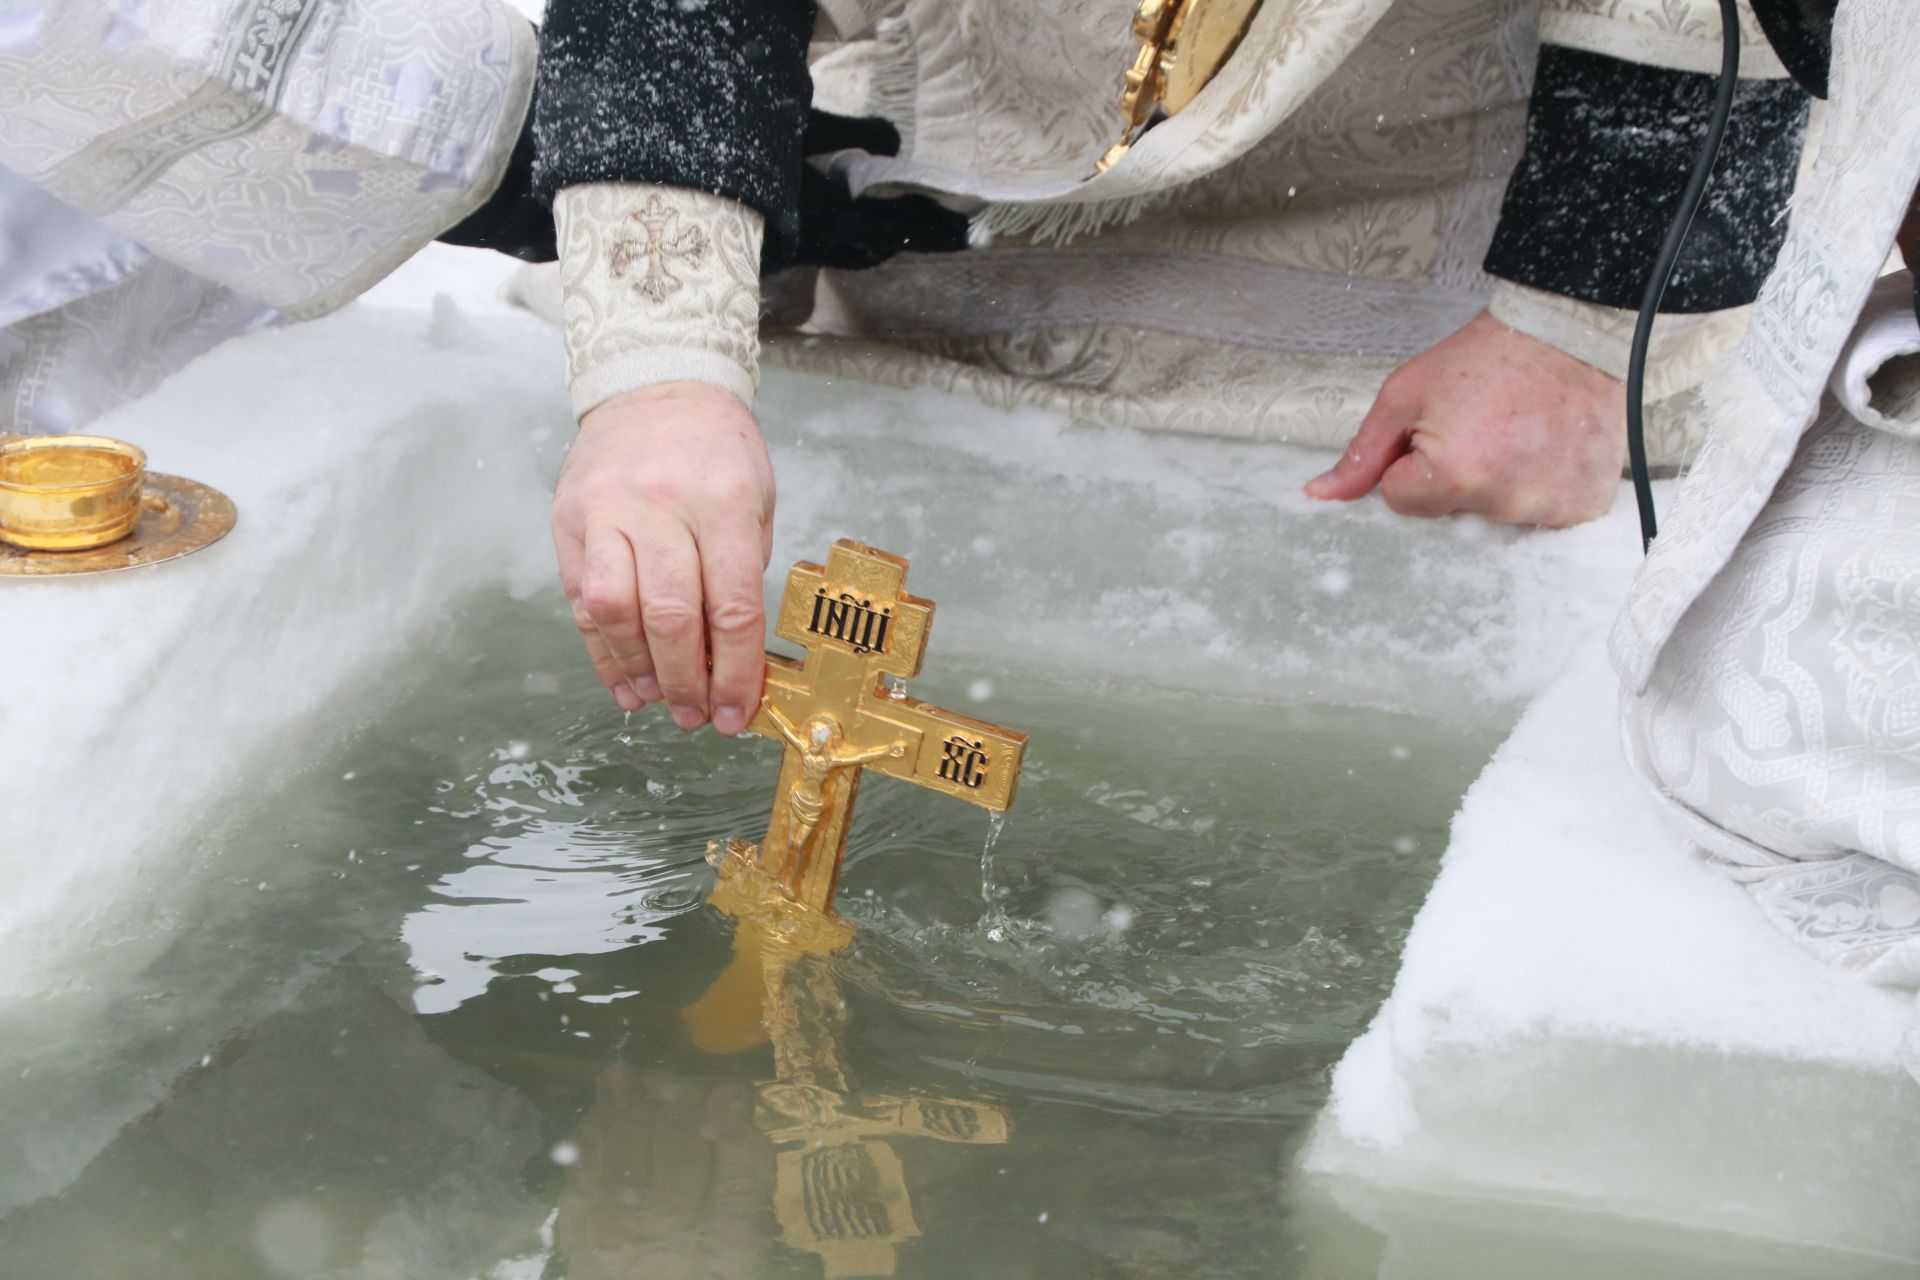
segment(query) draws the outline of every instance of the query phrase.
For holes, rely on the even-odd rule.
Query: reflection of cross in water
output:
[[[780,1149],[776,1157],[775,1211],[787,1246],[821,1256],[826,1278],[893,1275],[899,1246],[919,1235],[902,1163],[888,1139],[908,1136],[964,1144],[1001,1144],[1009,1140],[1011,1122],[1005,1110],[985,1104],[922,1096],[856,1095],[840,1052],[847,1011],[826,956],[798,956],[783,947],[765,951],[766,1023],[774,1044],[776,1079],[761,1086],[756,1123]]]
[[[836,981],[831,958],[851,934],[823,927],[836,918],[805,910],[782,897],[778,911],[745,903],[729,968],[682,1017],[696,1045],[710,1054],[733,1054],[772,1041],[774,1079],[759,1084],[755,1123],[776,1149],[774,1209],[786,1245],[821,1256],[827,1277],[891,1276],[899,1246],[921,1235],[894,1139],[911,1137],[972,1146],[1008,1142],[1012,1120],[1004,1109],[985,1103],[913,1094],[887,1096],[860,1093],[851,1078],[842,1048],[850,1012]]]
[[[778,636],[808,650],[803,664],[770,655],[765,697],[748,729],[787,746],[767,836],[761,845],[759,866],[796,902],[820,912],[830,909],[845,848],[848,822],[862,773],[868,768],[1000,812],[1010,804],[1026,743],[1025,735],[913,700],[896,689],[882,689],[881,677],[912,678],[920,669],[933,614],[933,603],[904,593],[907,561],[844,539],[835,544],[824,567],[802,562],[791,571],[775,629]]]
[[[706,232],[697,225],[678,231],[679,212],[666,207],[658,194],[653,194],[642,208],[630,216],[644,230],[644,239],[625,238],[615,242],[610,253],[610,271],[616,280],[625,278],[630,267],[643,259],[647,265],[644,275],[633,284],[634,290],[658,304],[684,285],[669,269],[670,259],[680,259],[695,267],[704,260],[710,246]]]

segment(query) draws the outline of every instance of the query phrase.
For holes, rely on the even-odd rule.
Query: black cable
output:
[[[1644,435],[1644,393],[1645,367],[1654,323],[1686,237],[1701,204],[1724,137],[1738,84],[1740,37],[1736,0],[1721,0],[1723,60],[1707,136],[1646,287],[1633,338],[1626,388],[1629,456],[1643,539],[1643,552],[1649,547],[1657,532]]]

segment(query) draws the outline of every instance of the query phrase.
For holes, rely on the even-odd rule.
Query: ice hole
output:
[[[1029,730],[1033,763],[983,886],[979,814],[883,781],[865,787],[840,904],[862,939],[831,966],[846,1071],[866,1099],[983,1100],[1013,1115],[1012,1141],[992,1147],[898,1139],[922,1235],[902,1256],[909,1275],[1893,1276],[1920,1257],[1906,1175],[1915,1109],[1887,1066],[1903,1012],[1774,946],[1733,890],[1698,877],[1613,764],[1608,680],[1595,648],[1636,560],[1630,510],[1560,535],[1398,521],[1376,505],[1330,510],[1296,495],[1324,459],[1292,450],[1084,429],[1048,416],[773,372],[761,405],[782,481],[775,572],[850,535],[911,557],[910,586],[941,606],[919,696]],[[545,504],[569,428],[556,339],[537,323],[457,294],[444,267],[424,288],[224,348],[100,426],[237,498],[243,524],[225,545],[159,573],[6,592],[0,695],[0,1152],[0,1273],[100,1276],[131,1257],[158,1280],[215,1272],[527,1277],[638,1239],[677,1265],[724,1247],[735,1275],[788,1274],[796,1260],[771,1238],[772,1147],[753,1117],[768,1053],[702,1054],[678,1019],[727,963],[728,931],[704,906],[706,840],[761,833],[777,754],[769,745],[679,735],[656,713],[625,720],[593,682],[552,584]]]

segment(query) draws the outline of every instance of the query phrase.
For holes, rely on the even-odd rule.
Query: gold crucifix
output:
[[[790,574],[774,633],[807,651],[802,662],[769,654],[765,695],[748,729],[786,748],[767,833],[759,846],[740,839],[708,850],[720,873],[711,903],[739,919],[730,966],[682,1017],[696,1046],[712,1054],[734,1054],[773,1041],[775,1079],[761,1085],[757,1122],[777,1148],[775,1210],[787,1244],[820,1255],[827,1278],[892,1275],[898,1247],[920,1234],[894,1138],[989,1144],[1008,1141],[1011,1117],[991,1104],[917,1095],[867,1096],[854,1091],[839,1048],[846,1013],[826,958],[851,940],[852,928],[831,910],[862,771],[873,769],[999,812],[1010,806],[1027,744],[1023,734],[911,699],[899,683],[919,673],[935,606],[903,591],[908,561],[845,539],[834,545],[825,566],[802,562]]]
[[[714,903],[737,914],[762,890],[772,887],[791,905],[830,917],[861,773],[871,769],[999,812],[1009,807],[1020,774],[1026,735],[917,701],[882,677],[904,681],[920,672],[935,605],[903,591],[908,561],[848,540],[839,541],[823,566],[802,562],[791,571],[774,632],[808,651],[802,663],[769,654],[765,695],[748,730],[782,742],[786,749],[767,835],[758,847],[738,840],[713,856],[723,876]]]

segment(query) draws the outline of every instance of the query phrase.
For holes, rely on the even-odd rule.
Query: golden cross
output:
[[[774,632],[807,650],[802,662],[769,654],[766,692],[748,729],[786,745],[768,833],[759,847],[740,839],[708,849],[720,872],[711,902],[740,920],[731,964],[683,1017],[696,1046],[713,1054],[734,1054],[773,1041],[776,1079],[762,1085],[757,1121],[777,1147],[775,1209],[786,1243],[821,1256],[826,1277],[892,1275],[899,1246],[919,1235],[903,1168],[888,1139],[911,1136],[961,1143],[1006,1143],[1011,1117],[990,1104],[921,1096],[856,1095],[840,1055],[839,1033],[847,1012],[823,958],[852,940],[852,928],[831,910],[861,773],[870,768],[999,812],[1009,806],[1021,771],[1026,735],[911,699],[898,683],[919,673],[935,606],[904,591],[907,560],[842,539],[823,566],[802,562],[791,571]]]
[[[831,910],[860,776],[867,768],[1000,812],[1010,805],[1022,765],[1026,735],[911,699],[898,685],[883,686],[885,675],[903,681],[920,672],[935,605],[904,593],[907,560],[845,539],[835,544],[824,567],[804,562],[792,569],[774,633],[807,649],[802,663],[769,654],[765,696],[748,729],[786,745],[768,832],[758,851],[737,842],[720,861],[723,874],[748,862],[774,881],[790,900],[819,913]]]

